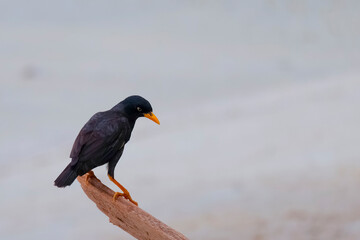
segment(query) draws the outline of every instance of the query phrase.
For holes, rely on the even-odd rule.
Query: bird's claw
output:
[[[115,193],[113,197],[113,201],[116,201],[119,196],[124,196],[124,193],[116,192]]]
[[[113,197],[113,201],[116,201],[119,196],[121,196],[128,200],[135,205],[138,206],[138,203],[132,199],[129,193],[128,192],[126,193],[115,192],[115,193]]]
[[[95,175],[93,171],[89,171],[87,174],[85,179],[88,184],[90,178],[95,177]]]

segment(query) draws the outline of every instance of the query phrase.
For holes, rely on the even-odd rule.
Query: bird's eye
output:
[[[143,110],[139,107],[137,107],[137,110],[140,112]]]

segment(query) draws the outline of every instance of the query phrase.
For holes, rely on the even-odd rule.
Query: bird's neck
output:
[[[128,115],[125,107],[120,101],[120,103],[116,105],[112,108],[111,107],[111,111],[117,112],[118,113],[127,118],[131,127],[132,130],[134,126],[137,119],[137,117],[132,117],[129,113]]]
[[[112,108],[109,110],[113,111],[120,112],[125,112],[125,108],[123,104],[120,102],[120,103],[116,105]]]

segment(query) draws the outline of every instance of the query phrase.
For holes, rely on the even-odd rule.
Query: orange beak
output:
[[[144,118],[145,117],[151,120],[160,125],[160,123],[158,119],[155,115],[156,114],[154,114],[151,112],[149,113],[144,114]]]

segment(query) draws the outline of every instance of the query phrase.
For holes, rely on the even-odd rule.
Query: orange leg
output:
[[[124,187],[112,177],[109,175],[108,174],[109,179],[119,187],[123,192],[124,193],[116,192],[113,197],[114,202],[119,196],[122,196],[127,199],[131,202],[137,206],[138,206],[138,203],[132,199],[129,193],[125,187]]]
[[[89,178],[93,177],[97,178],[96,177],[93,171],[89,171],[86,176],[86,181],[88,184]]]

